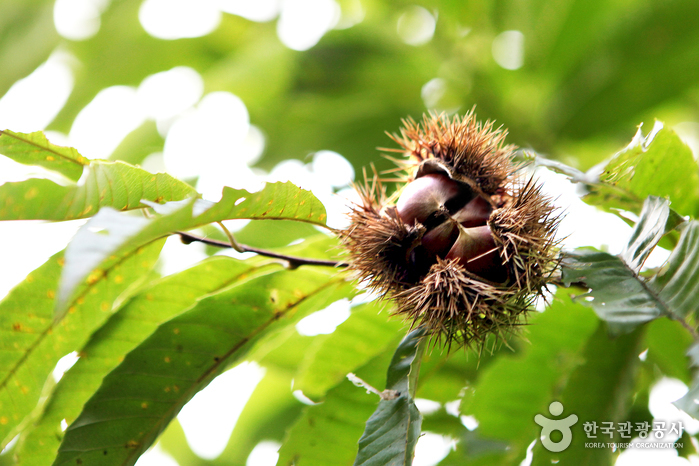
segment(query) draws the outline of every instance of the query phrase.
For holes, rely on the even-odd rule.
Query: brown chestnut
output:
[[[443,213],[447,213],[446,203],[460,195],[463,191],[463,187],[456,181],[443,174],[434,173],[422,176],[406,185],[396,205],[398,214],[403,222],[412,226],[416,221],[424,225],[430,217]]]
[[[458,223],[467,228],[481,226],[487,224],[487,222],[493,209],[489,202],[480,196],[477,196],[469,202],[452,215],[452,216]]]
[[[506,278],[506,271],[502,264],[501,258],[493,237],[489,226],[485,225],[471,228],[465,228],[459,225],[459,236],[447,254],[446,259],[457,259],[460,264],[469,271],[484,278],[497,282],[503,282]]]
[[[449,251],[459,235],[458,225],[453,220],[449,219],[448,220],[428,231],[424,235],[422,239],[422,244],[431,256],[437,256],[444,258],[445,254]]]

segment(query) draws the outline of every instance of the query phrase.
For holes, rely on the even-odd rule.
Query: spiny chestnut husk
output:
[[[513,162],[514,146],[503,144],[506,131],[493,128],[492,122],[479,123],[472,110],[462,118],[434,115],[425,116],[421,123],[406,119],[400,134],[391,136],[401,147],[392,151],[404,154],[405,159],[397,159],[400,184],[395,194],[387,197],[385,185],[376,175],[363,186],[357,186],[362,203],[354,206],[350,214],[351,225],[339,234],[349,253],[349,264],[360,280],[382,295],[395,300],[395,312],[410,321],[414,327],[424,325],[435,344],[481,346],[491,333],[500,337],[516,328],[537,296],[542,294],[557,264],[557,244],[554,238],[558,220],[550,200],[543,196],[535,183],[519,174],[520,167]]]

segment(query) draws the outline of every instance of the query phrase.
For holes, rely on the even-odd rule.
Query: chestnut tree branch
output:
[[[200,242],[211,246],[223,248],[233,248],[240,252],[252,252],[267,257],[284,260],[288,263],[290,269],[294,269],[302,265],[338,267],[347,267],[346,263],[338,261],[315,259],[288,255],[254,247],[235,242],[236,248],[229,242],[221,241],[202,237],[185,232],[179,231],[175,233],[180,236],[181,240],[184,244],[189,244],[193,242]]]

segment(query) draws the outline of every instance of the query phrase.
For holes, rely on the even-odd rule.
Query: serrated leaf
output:
[[[73,148],[55,145],[49,142],[42,132],[35,132],[27,134],[5,130],[0,132],[0,153],[22,164],[39,166],[60,173],[71,180],[76,181],[80,178],[83,172],[83,167],[90,163],[89,159],[82,156]]]
[[[163,173],[153,174],[123,162],[93,161],[85,166],[86,174],[81,183],[63,186],[47,179],[30,179],[26,181],[7,183],[0,186],[0,220],[68,220],[88,217],[97,213],[100,208],[109,207],[122,211],[146,207],[142,200],[158,203],[182,200],[196,195],[196,191],[187,184]]]
[[[101,387],[88,401],[79,417],[66,430],[55,465],[74,464],[126,465],[135,463],[187,401],[227,367],[244,356],[254,342],[273,329],[288,325],[309,312],[327,304],[345,285],[342,278],[331,272],[302,269],[293,271],[276,271],[234,284],[230,288],[200,300],[193,308],[158,327],[152,335],[127,355],[124,361],[105,378]]]
[[[691,314],[696,317],[699,306],[697,299],[699,292],[699,222],[691,221],[683,231],[678,244],[671,254],[665,272],[653,278],[649,284],[659,298],[674,315],[683,318]]]
[[[394,394],[383,396],[376,410],[367,421],[365,431],[359,441],[359,450],[354,464],[370,466],[407,466],[412,465],[414,449],[420,434],[422,418],[413,400],[413,393],[416,387],[411,386],[411,371],[414,377],[419,368],[419,354],[420,343],[423,342],[424,329],[418,328],[407,335],[399,345],[392,359],[387,372],[387,390],[395,391]]]
[[[389,400],[382,400],[377,409],[367,422],[365,432],[359,442],[359,452],[354,465],[396,466],[403,465],[407,466],[412,465],[415,446],[420,433],[422,418],[413,400],[406,394],[393,399]]]
[[[636,326],[663,315],[676,319],[680,319],[697,311],[696,297],[699,280],[699,222],[691,221],[683,231],[679,243],[669,258],[667,269],[647,282],[624,263],[620,258],[601,252],[580,250],[569,254],[563,262],[563,280],[567,283],[582,281],[591,289],[588,295],[594,299],[581,301],[593,307],[599,316],[610,323],[610,330],[617,333],[630,331]]]
[[[677,259],[677,248],[673,254],[675,264],[663,275],[648,282],[638,274],[644,261],[666,231],[674,227],[670,214],[667,201],[650,196],[646,201],[640,218],[633,231],[628,245],[619,257],[603,252],[588,250],[578,250],[568,253],[562,262],[562,274],[564,283],[582,282],[591,289],[581,302],[592,307],[599,317],[607,321],[611,332],[615,334],[629,332],[637,326],[663,315],[682,317],[684,309],[678,306],[678,302],[684,302],[687,292],[683,287],[688,277],[680,278],[674,282],[673,275],[684,262],[684,257]],[[684,253],[688,254],[685,231],[680,239],[685,238]],[[664,281],[673,283],[666,290]],[[691,223],[685,230],[692,230]]]
[[[663,315],[664,310],[661,303],[648,287],[641,277],[634,273],[619,257],[603,252],[587,250],[578,250],[567,254],[563,262],[563,277],[564,283],[583,282],[590,288],[589,292],[582,296],[580,302],[592,307],[600,318],[608,322],[610,331],[614,334],[626,333],[632,330],[637,326]]]
[[[40,417],[24,432],[16,455],[24,466],[50,464],[55,457],[63,435],[61,427],[62,420],[71,423],[76,419],[86,401],[99,387],[103,378],[121,362],[126,354],[148,337],[160,324],[185,310],[206,294],[214,292],[246,277],[253,269],[252,265],[227,257],[217,256],[206,260],[192,268],[156,281],[141,290],[133,296],[98,330],[91,336],[89,341],[80,351],[80,359],[59,381]]]
[[[268,183],[264,189],[255,193],[224,187],[222,199],[216,203],[194,199],[153,206],[161,215],[152,219],[147,219],[120,215],[112,209],[104,208],[81,228],[67,248],[65,269],[58,292],[56,315],[61,316],[66,310],[65,304],[73,295],[81,293],[102,276],[122,257],[130,254],[139,247],[180,230],[186,230],[228,219],[291,219],[319,225],[325,225],[326,214],[323,205],[311,193],[288,183]]]
[[[12,437],[15,429],[36,406],[44,383],[60,358],[81,348],[94,330],[100,327],[111,314],[114,300],[132,284],[151,269],[158,257],[163,242],[157,242],[140,250],[139,254],[131,256],[115,265],[110,274],[94,286],[91,293],[79,296],[67,304],[69,310],[61,321],[56,321],[53,316],[56,288],[64,261],[62,252],[54,256],[33,272],[0,303],[0,360],[0,445],[4,446]]]
[[[649,255],[665,233],[678,225],[668,225],[668,220],[670,216],[669,202],[664,199],[653,196],[649,196],[644,203],[643,209],[640,217],[634,229],[627,245],[620,255],[621,259],[628,265],[630,269],[637,273],[640,271],[643,264]]]
[[[634,211],[638,211],[643,200],[650,195],[667,198],[671,201],[673,210],[682,215],[696,216],[699,212],[699,169],[690,149],[672,130],[664,128],[643,138],[640,127],[638,132],[629,146],[614,156],[600,177],[600,183],[585,200],[591,203],[605,207]]]

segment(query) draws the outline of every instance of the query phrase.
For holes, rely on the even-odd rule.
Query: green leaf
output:
[[[664,318],[654,320],[648,325],[645,335],[645,344],[648,350],[646,357],[646,363],[652,366],[654,377],[658,370],[665,376],[678,379],[689,385],[691,381],[691,375],[686,355],[692,344],[693,340],[692,336],[679,322]]]
[[[659,300],[663,302],[668,310],[675,316],[683,318],[692,314],[696,317],[699,316],[696,298],[699,285],[699,221],[691,221],[682,232],[679,243],[672,253],[668,261],[667,270],[650,281],[649,285],[658,296]]]
[[[660,240],[662,236],[670,230],[674,229],[677,224],[667,224],[670,217],[669,201],[653,196],[649,196],[644,203],[643,209],[640,217],[632,233],[627,245],[620,255],[620,257],[628,266],[632,270],[636,273],[640,271],[646,259]]]
[[[584,300],[583,303],[592,306],[600,317],[609,322],[611,330],[615,333],[630,331],[636,326],[664,315],[676,319],[681,319],[692,313],[696,314],[696,288],[699,281],[699,222],[691,221],[683,231],[678,245],[669,258],[667,270],[647,282],[630,268],[619,258],[606,253],[586,250],[579,250],[569,254],[563,264],[563,280],[567,283],[581,281],[591,288],[587,296],[593,297],[592,301]]]
[[[122,211],[146,207],[142,200],[159,203],[182,200],[196,195],[196,191],[189,185],[163,173],[154,174],[122,162],[92,161],[85,167],[86,173],[84,183],[62,186],[52,181],[44,179],[32,179],[20,182],[6,183],[0,187],[0,220],[27,220],[32,219],[55,220],[69,220],[93,216],[101,207],[110,207]]]
[[[309,312],[327,304],[345,287],[342,276],[316,270],[301,269],[293,271],[277,271],[235,283],[227,289],[200,300],[194,307],[160,326],[150,337],[128,354],[123,362],[106,377],[100,388],[88,401],[79,417],[66,430],[55,465],[82,463],[108,465],[134,464],[187,401],[232,363],[241,359],[258,339],[274,329],[288,325]]]
[[[564,386],[574,369],[582,362],[580,354],[599,322],[589,310],[569,299],[565,290],[561,290],[551,305],[542,314],[535,314],[530,318],[526,336],[528,343],[515,355],[503,354],[481,372],[472,393],[468,390],[462,401],[461,413],[475,417],[479,424],[475,432],[481,439],[507,441],[509,445],[506,457],[518,463],[524,455],[527,447],[538,434],[537,427],[533,420],[536,414],[543,411]],[[499,444],[493,444],[496,452],[502,451]],[[467,450],[463,453],[470,458],[471,452]]]
[[[635,374],[640,362],[638,356],[641,350],[640,345],[643,340],[644,329],[640,328],[631,333],[613,339],[609,337],[604,326],[600,325],[587,343],[582,356],[583,362],[572,374],[559,398],[550,399],[561,402],[564,407],[563,418],[573,413],[579,417],[577,423],[571,427],[573,435],[571,445],[560,453],[552,453],[543,449],[540,443],[535,446],[533,465],[549,465],[553,463],[582,465],[599,466],[613,464],[612,448],[585,448],[585,442],[627,442],[632,439],[625,440],[618,437],[614,440],[597,430],[597,439],[588,439],[583,428],[583,423],[595,421],[599,426],[601,422],[621,422],[625,420],[632,400]],[[545,408],[540,411],[546,417],[551,416]]]
[[[318,234],[318,231],[311,225],[306,223],[287,221],[258,220],[250,223],[237,232],[235,235],[236,240],[249,246],[264,248],[274,248],[283,247],[301,238],[306,238]]]
[[[90,163],[89,159],[82,156],[74,148],[58,146],[49,142],[41,131],[27,134],[5,130],[0,132],[0,153],[22,164],[39,166],[59,173],[73,181],[77,181],[82,175],[84,166]]]
[[[583,303],[593,307],[598,315],[609,323],[610,331],[615,334],[628,332],[637,326],[663,315],[674,317],[682,317],[687,309],[681,306],[686,301],[687,291],[683,287],[691,277],[679,276],[675,279],[674,275],[686,257],[690,253],[687,232],[694,231],[693,222],[686,228],[680,241],[683,245],[685,255],[678,259],[678,248],[673,253],[674,263],[665,274],[648,282],[638,273],[648,255],[666,231],[675,225],[668,224],[669,212],[667,201],[650,196],[644,204],[644,208],[627,246],[619,258],[607,253],[589,250],[577,250],[567,254],[563,261],[563,281],[568,284],[576,282],[583,283],[591,289],[584,297]],[[697,239],[690,233],[690,242]],[[697,268],[690,265],[689,269]]]
[[[566,254],[563,264],[563,279],[565,283],[584,282],[591,290],[582,296],[580,302],[592,307],[600,318],[607,321],[612,335],[628,332],[640,325],[663,315],[664,307],[642,278],[635,273],[618,257],[602,252],[586,250],[578,250]]]
[[[354,465],[388,465],[393,466],[404,465],[408,466],[412,464],[415,446],[420,435],[421,416],[412,399],[407,395],[401,395],[394,399],[388,400],[382,400],[377,409],[367,422],[365,432],[359,442],[359,452]]]
[[[695,418],[699,418],[699,397],[699,374],[695,374],[694,379],[687,393],[681,398],[672,403],[678,408]],[[687,355],[691,361],[691,366],[696,370],[699,366],[699,343],[695,343],[688,350]]]
[[[291,389],[293,378],[293,374],[274,368],[266,367],[264,376],[255,389],[238,419],[227,446],[216,462],[221,465],[232,465],[237,464],[244,465],[249,454],[258,443],[265,440],[275,440],[281,443],[287,431],[299,416],[304,406],[293,395]]]
[[[162,241],[140,249],[138,254],[129,257],[115,265],[110,272],[91,288],[91,292],[79,296],[67,303],[68,310],[62,320],[55,320],[53,313],[57,285],[64,261],[62,252],[54,256],[33,272],[0,303],[0,357],[0,445],[4,446],[12,437],[17,427],[36,406],[45,382],[59,359],[69,353],[81,349],[90,336],[112,314],[114,301],[131,285],[153,267],[162,246]]]
[[[644,138],[640,129],[629,146],[617,154],[607,165],[600,178],[600,183],[585,200],[590,203],[610,208],[638,211],[643,199],[652,195],[666,198],[671,201],[673,210],[682,215],[698,216],[699,212],[699,169],[690,148],[682,142],[674,131],[662,128],[655,134],[651,133]]]
[[[24,433],[17,454],[23,465],[37,465],[50,464],[55,457],[62,437],[61,420],[72,423],[80,413],[84,404],[99,387],[103,378],[119,364],[127,354],[156,330],[159,325],[177,315],[195,303],[199,298],[245,278],[252,270],[252,266],[232,258],[217,256],[206,260],[194,267],[151,283],[126,301],[104,325],[92,335],[89,341],[80,351],[80,359],[59,381],[41,415]]]
[[[67,248],[66,257],[66,266],[59,289],[56,312],[59,316],[66,312],[65,304],[71,296],[81,293],[102,276],[121,258],[130,255],[141,246],[181,230],[187,230],[223,220],[240,218],[251,219],[290,219],[325,226],[326,213],[323,205],[311,193],[288,183],[268,183],[264,189],[255,193],[224,187],[222,199],[217,203],[194,199],[152,206],[161,215],[153,219],[148,219],[121,215],[111,208],[104,208],[81,228]]]
[[[412,464],[415,446],[419,436],[422,419],[413,399],[415,389],[413,379],[419,370],[420,349],[424,344],[424,329],[418,328],[407,335],[398,347],[390,363],[387,374],[387,391],[383,392],[379,406],[366,423],[366,428],[359,442],[359,450],[354,465],[375,465],[408,466]]]
[[[350,317],[331,334],[316,337],[312,345],[308,349],[294,382],[294,388],[302,390],[305,395],[315,400],[321,398],[326,392],[344,379],[348,373],[352,372],[389,348],[404,325],[396,319],[390,320],[386,312],[380,312],[385,305],[381,302],[374,301],[354,308]]]
[[[323,403],[306,407],[302,415],[289,431],[281,448],[277,465],[284,466],[291,464],[298,466],[348,466],[352,464],[357,454],[357,443],[366,425],[366,421],[376,409],[376,395],[370,394],[354,385],[346,378],[328,392]],[[386,367],[389,362],[390,353],[387,352],[373,359],[356,371],[356,375],[371,385],[377,386],[384,381]]]

